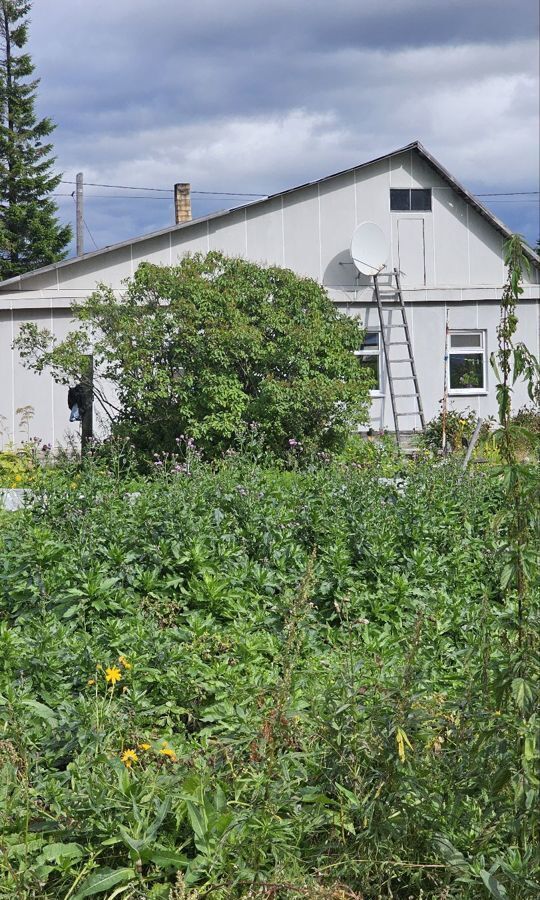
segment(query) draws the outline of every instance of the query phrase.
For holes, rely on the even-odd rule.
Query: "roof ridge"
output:
[[[57,270],[140,242],[178,231],[243,210],[254,207],[290,193],[322,183],[411,150],[416,150],[438,173],[447,182],[506,238],[510,238],[513,233],[509,228],[455,178],[424,146],[419,140],[415,140],[393,151],[312,181],[304,183],[241,205],[222,210],[182,223],[177,223],[156,231],[141,235],[77,256],[41,267],[0,282],[0,292],[15,284],[44,273]],[[523,241],[524,252],[532,262],[540,267],[540,256]]]

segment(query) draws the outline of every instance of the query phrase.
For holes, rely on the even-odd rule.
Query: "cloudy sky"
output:
[[[467,187],[479,194],[539,191],[538,0],[192,0],[33,0],[29,45],[40,80],[38,110],[58,123],[54,138],[58,168],[69,182],[82,170],[87,182],[171,189],[172,194],[86,188],[86,250],[164,227],[173,221],[172,184],[190,180],[193,190],[268,194],[349,167],[418,139]],[[540,232],[538,194],[484,199],[508,225],[535,244]],[[194,215],[240,203],[241,199],[193,194]],[[74,220],[73,186],[61,184],[58,201],[62,218]]]

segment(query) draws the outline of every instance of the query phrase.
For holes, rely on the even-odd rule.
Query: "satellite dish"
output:
[[[379,274],[386,264],[388,256],[388,250],[386,238],[380,227],[372,222],[367,221],[358,225],[353,233],[350,251],[354,264],[359,272],[365,275],[372,276]]]

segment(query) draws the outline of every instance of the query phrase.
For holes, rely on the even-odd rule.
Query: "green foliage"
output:
[[[426,424],[425,430],[422,436],[422,444],[435,452],[442,450],[443,442],[443,426],[445,421],[447,446],[454,451],[460,451],[467,445],[472,436],[478,421],[476,413],[469,409],[462,410],[448,409],[445,414],[442,408],[440,413]],[[489,422],[485,422],[483,426],[484,437],[489,433]]]
[[[215,455],[227,448],[241,446],[249,429],[256,428],[263,448],[283,455],[294,440],[307,452],[339,449],[353,429],[367,418],[369,380],[352,353],[361,343],[362,331],[358,321],[338,313],[321,285],[283,269],[262,267],[215,252],[184,258],[177,267],[160,267],[143,262],[120,300],[104,285],[78,307],[79,329],[58,345],[50,344],[50,335],[27,326],[17,344],[23,356],[38,371],[48,366],[57,380],[81,377],[84,355],[92,348],[97,375],[115,384],[120,410],[112,410],[115,434],[126,435],[141,450],[173,452],[180,434],[191,436],[207,455]]]
[[[0,281],[63,258],[71,236],[71,229],[67,226],[61,226],[56,219],[56,206],[49,196],[59,183],[61,175],[52,175],[51,170],[55,160],[51,157],[52,145],[45,142],[55,127],[47,117],[36,122],[34,106],[38,80],[31,80],[34,69],[29,53],[20,52],[27,42],[28,23],[25,18],[32,5],[26,0],[0,0]]]
[[[454,463],[411,462],[402,485],[380,480],[377,459],[372,467],[339,461],[294,471],[261,466],[239,453],[216,466],[192,459],[189,473],[159,466],[152,477],[126,480],[110,457],[47,471],[32,507],[4,518],[0,535],[0,848],[0,896],[62,900],[85,896],[133,898],[260,897],[416,897],[444,898],[509,897],[521,900],[538,896],[539,867],[533,844],[522,839],[524,817],[535,815],[532,781],[537,763],[534,723],[535,690],[527,674],[506,665],[511,614],[501,582],[507,561],[492,518],[504,511],[505,487],[498,475],[462,475]],[[532,569],[529,621],[538,623],[539,576]]]
[[[508,628],[504,651],[495,665],[497,690],[500,697],[507,696],[513,715],[509,716],[514,741],[520,757],[511,764],[514,753],[507,752],[508,760],[502,764],[513,784],[517,846],[522,856],[537,849],[540,844],[540,832],[537,812],[540,801],[540,732],[538,714],[540,707],[540,654],[538,613],[540,546],[540,477],[538,466],[527,466],[520,460],[518,451],[524,435],[538,447],[538,435],[526,431],[522,426],[523,412],[519,424],[512,420],[512,389],[518,378],[525,378],[531,400],[538,399],[540,393],[539,362],[525,345],[514,342],[518,323],[517,308],[520,295],[523,270],[528,265],[519,236],[513,236],[506,245],[506,260],[508,275],[501,302],[501,316],[498,331],[498,351],[490,361],[499,380],[497,387],[500,429],[496,436],[503,463],[499,472],[502,484],[504,502],[495,520],[501,563],[500,582]]]
[[[31,453],[25,449],[16,451],[8,448],[0,452],[0,488],[14,488],[25,487],[33,481],[34,465],[34,461]]]

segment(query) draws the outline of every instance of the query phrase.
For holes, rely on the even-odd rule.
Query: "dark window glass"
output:
[[[430,211],[432,206],[431,189],[390,189],[390,208],[394,211]]]
[[[459,349],[464,348],[482,348],[482,336],[480,332],[472,332],[470,333],[455,333],[450,335],[450,345],[452,349],[457,348]]]
[[[411,189],[411,210],[422,211],[431,211],[431,189]]]
[[[396,211],[406,211],[410,210],[410,189],[390,189],[390,209]]]
[[[365,350],[369,348],[376,348],[378,351],[379,345],[379,333],[375,331],[369,331],[365,333],[364,338],[362,345],[360,349]]]
[[[451,353],[449,358],[450,386],[451,390],[470,389],[478,389],[482,390],[484,388],[483,369],[483,355],[476,353]]]

